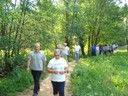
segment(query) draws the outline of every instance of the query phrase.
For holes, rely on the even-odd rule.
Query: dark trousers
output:
[[[60,82],[50,81],[52,82],[53,90],[53,94],[56,95],[59,93],[59,96],[65,96],[64,93],[65,81],[64,82]]]
[[[92,56],[96,56],[96,55],[95,51],[92,51]]]
[[[31,70],[33,76],[34,82],[34,86],[33,93],[39,94],[38,93],[40,86],[40,81],[39,83],[40,79],[40,78],[42,71],[39,71]]]

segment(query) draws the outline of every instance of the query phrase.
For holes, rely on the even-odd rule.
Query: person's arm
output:
[[[30,58],[27,62],[27,68],[26,68],[29,73],[30,67]]]
[[[70,54],[70,50],[68,46],[68,56]]]
[[[81,46],[78,47],[80,47],[79,50],[80,51],[81,50]]]
[[[45,68],[46,66],[46,61],[43,61],[43,64]]]
[[[43,56],[42,60],[43,64],[43,68],[42,73],[45,73],[46,65],[46,57],[44,53],[43,52]]]
[[[66,67],[65,66],[64,71],[61,71],[58,73],[63,74],[68,72],[68,68]]]
[[[53,69],[48,67],[48,71],[49,73],[58,74],[58,71],[53,70]]]
[[[45,72],[46,62],[44,59],[43,64],[43,69],[42,73],[44,73]]]

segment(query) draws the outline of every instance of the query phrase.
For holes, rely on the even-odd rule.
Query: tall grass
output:
[[[124,52],[125,53],[117,53],[110,56],[105,56],[91,57],[85,60],[86,59],[82,59],[77,65],[71,75],[71,79],[73,94],[73,96],[128,96],[128,54]]]

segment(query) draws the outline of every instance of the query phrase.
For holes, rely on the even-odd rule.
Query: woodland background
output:
[[[106,44],[110,44],[114,43],[120,46],[124,45],[128,45],[128,6],[126,2],[123,7],[118,5],[122,3],[120,0],[2,0],[0,3],[0,76],[2,77],[7,74],[11,72],[16,66],[24,67],[24,61],[25,63],[27,58],[29,50],[33,50],[34,43],[40,42],[42,51],[43,49],[47,57],[50,55],[56,47],[57,44],[62,44],[65,42],[67,42],[73,55],[73,47],[78,41],[82,49],[81,52],[83,56],[91,54],[91,46],[93,45]]]

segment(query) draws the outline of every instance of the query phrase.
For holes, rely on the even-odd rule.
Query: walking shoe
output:
[[[38,96],[35,92],[33,95],[34,96]]]

